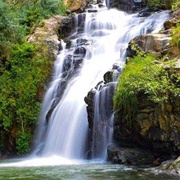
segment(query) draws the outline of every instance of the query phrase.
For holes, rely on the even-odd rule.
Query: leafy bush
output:
[[[31,139],[31,135],[21,132],[22,133],[19,133],[17,141],[17,147],[18,155],[22,155],[27,153],[31,150],[30,149],[29,143]]]
[[[2,59],[4,57],[8,56],[9,53],[11,48],[11,44],[14,43],[19,43],[21,40],[24,34],[23,27],[19,25],[18,21],[15,17],[15,12],[12,12],[11,8],[5,3],[1,1],[0,2],[0,61],[1,59],[0,64],[1,68],[3,66]]]
[[[51,17],[52,16],[57,14],[62,15],[66,14],[65,13],[65,7],[62,0],[37,0],[39,1],[29,2],[25,7],[22,3],[22,7],[19,8],[19,12],[20,22],[21,24],[26,26],[27,34],[29,33],[31,28],[34,26],[38,26],[38,25],[42,19]]]
[[[119,78],[119,80],[114,98],[114,108],[117,110],[123,107],[129,115],[133,116],[136,111],[137,107],[137,95],[142,92],[146,94],[149,99],[157,103],[161,103],[167,101],[172,97],[180,97],[180,80],[177,72],[170,72],[164,69],[164,66],[161,64],[154,64],[153,62],[156,58],[154,54],[149,54],[144,57],[142,56],[137,56],[130,59],[125,68],[122,74]],[[161,61],[163,60],[158,60]]]
[[[4,0],[0,2],[0,77],[0,136],[1,134],[0,143],[1,143],[0,148],[11,151],[12,145],[16,144],[19,155],[29,151],[29,143],[30,139],[29,135],[33,133],[39,114],[40,108],[39,92],[43,92],[43,86],[46,82],[51,70],[52,60],[46,57],[45,58],[46,53],[43,47],[35,46],[24,41],[25,35],[29,34],[32,27],[38,26],[42,19],[47,18],[56,14],[65,15],[65,7],[62,0],[20,0],[16,1]]]
[[[178,0],[174,0],[172,6],[172,10],[176,10],[176,9],[180,8],[180,1]]]
[[[167,8],[171,8],[171,6],[173,2],[173,0],[148,0],[147,2],[147,6],[150,7],[162,7],[163,6]]]
[[[61,14],[61,15],[65,14],[65,11],[66,9],[62,0],[61,1],[59,0],[40,0],[39,3],[40,1],[39,7],[41,7],[43,13],[41,14],[45,17],[47,17],[54,14]]]
[[[21,44],[13,45],[11,53],[10,58],[5,65],[5,70],[0,79],[0,129],[5,132],[10,131],[8,132],[14,131],[14,137],[17,138],[17,134],[22,133],[32,134],[35,125],[37,121],[40,109],[40,103],[38,100],[38,92],[41,87],[45,82],[49,74],[51,62],[51,60],[44,58],[37,58],[36,52],[40,50],[36,48],[32,44],[25,42]]]
[[[178,48],[180,51],[180,24],[176,27],[172,28],[173,32],[172,37],[172,41],[171,41],[173,46],[179,47]]]

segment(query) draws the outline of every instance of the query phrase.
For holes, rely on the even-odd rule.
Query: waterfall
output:
[[[68,41],[61,42],[62,50],[60,51],[54,64],[54,70],[51,83],[45,95],[42,107],[36,140],[36,148],[33,154],[38,154],[44,157],[55,155],[61,156],[68,159],[83,159],[88,149],[88,123],[86,107],[87,106],[84,99],[89,91],[93,88],[101,81],[103,81],[104,74],[112,68],[114,64],[118,64],[122,69],[125,63],[126,51],[129,41],[135,37],[144,33],[156,33],[163,27],[163,23],[169,18],[169,12],[165,11],[154,14],[146,18],[138,17],[138,14],[128,14],[124,12],[113,9],[102,8],[95,6],[96,11],[90,11],[74,16],[75,26],[73,33],[68,37]],[[112,141],[113,112],[106,113],[107,109],[102,109],[108,106],[102,104],[107,102],[109,89],[108,88],[109,85],[115,86],[117,79],[116,77],[112,83],[107,83],[105,87],[96,89],[95,98],[95,112],[94,116],[95,122],[106,122],[106,126],[100,127],[103,134],[103,139],[100,145],[97,145],[97,138],[94,134],[93,138],[93,146],[96,157],[104,158],[107,145]],[[96,152],[98,148],[102,153]]]

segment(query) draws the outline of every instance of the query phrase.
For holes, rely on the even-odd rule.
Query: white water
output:
[[[83,32],[78,33],[78,27],[75,27],[76,31],[70,38],[73,42],[70,49],[64,49],[60,51],[54,64],[54,72],[52,81],[46,93],[43,104],[36,141],[36,148],[33,154],[40,154],[43,158],[46,157],[57,155],[67,159],[83,159],[87,149],[88,122],[87,118],[86,105],[84,101],[84,98],[91,89],[95,87],[98,82],[103,80],[103,76],[107,71],[111,69],[113,64],[118,62],[123,68],[125,61],[126,53],[126,49],[130,40],[139,35],[145,33],[151,29],[151,33],[156,33],[163,27],[163,23],[169,18],[169,13],[166,11],[155,14],[147,18],[140,18],[135,14],[129,15],[124,12],[118,11],[114,9],[109,10],[105,9],[96,13],[86,13],[86,19]],[[88,40],[88,45],[82,45],[87,51],[83,61],[79,66],[78,70],[74,74],[72,73],[73,65],[70,69],[68,73],[71,74],[68,79],[68,82],[63,92],[59,90],[60,83],[64,80],[63,73],[63,67],[65,56],[72,55],[77,46],[76,41],[79,38]],[[57,105],[54,107],[49,119],[46,118],[50,111],[55,101]],[[59,94],[62,94],[61,99],[57,101]],[[79,16],[75,16],[77,21]],[[103,145],[106,149],[107,144]],[[111,139],[106,142],[110,143]],[[107,138],[112,139],[112,136]]]

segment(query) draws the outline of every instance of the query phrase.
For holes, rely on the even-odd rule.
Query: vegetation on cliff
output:
[[[15,1],[4,0],[0,2],[0,77],[0,150],[1,154],[15,152],[20,155],[24,154],[30,151],[30,144],[35,125],[37,122],[38,116],[40,109],[40,101],[39,94],[43,91],[43,87],[50,73],[51,69],[52,59],[47,58],[47,54],[42,47],[29,43],[25,39],[26,35],[30,34],[35,27],[41,25],[41,20],[56,14],[65,14],[65,7],[62,0],[49,0],[27,1],[23,0]]]
[[[159,58],[152,54],[140,54],[132,58],[130,58],[122,74],[119,79],[119,82],[117,88],[116,94],[114,98],[114,102],[115,110],[123,106],[130,116],[134,116],[134,113],[136,113],[137,102],[137,98],[138,94],[142,93],[146,94],[148,98],[156,103],[160,103],[165,102],[174,97],[180,97],[180,91],[179,87],[180,83],[180,78],[178,73],[174,69],[173,71],[174,62],[176,62],[176,58],[172,59],[170,62],[166,62],[166,57]],[[163,67],[167,66],[171,68],[170,72]]]
[[[150,151],[154,158],[157,158],[156,165],[161,164],[162,161],[177,158],[177,160],[171,164],[170,162],[159,168],[164,169],[169,169],[169,172],[179,174],[179,157],[180,142],[179,144],[180,117],[179,113],[180,107],[180,43],[179,39],[180,31],[180,25],[179,21],[180,13],[179,1],[175,4],[173,4],[173,12],[169,20],[164,25],[164,30],[156,34],[148,35],[148,34],[136,37],[130,43],[128,49],[129,50],[128,54],[127,63],[121,75],[120,76],[114,98],[114,108],[116,112],[114,122],[114,139],[119,142],[120,142],[121,146],[137,148]]]
[[[170,73],[164,68],[167,66],[172,69],[175,63],[179,58],[180,42],[179,38],[180,32],[180,23],[177,17],[176,22],[172,28],[172,32],[171,36],[172,38],[171,43],[172,47],[176,49],[175,58],[171,51],[170,53],[162,56],[158,56],[154,54],[151,54],[140,51],[134,46],[134,50],[136,51],[137,55],[132,58],[128,58],[128,61],[122,74],[119,79],[119,81],[114,99],[114,104],[116,110],[123,105],[127,111],[132,107],[130,112],[136,110],[137,94],[142,92],[148,95],[148,98],[155,102],[160,103],[166,101],[173,96],[178,97],[180,96],[179,83],[180,85],[180,78],[178,72],[174,71]],[[173,8],[179,8],[179,2],[173,3]],[[167,59],[171,59],[168,62]]]

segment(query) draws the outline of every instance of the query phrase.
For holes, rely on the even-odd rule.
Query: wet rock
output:
[[[78,38],[76,41],[77,46],[80,46],[85,45],[89,42],[88,41],[87,39]]]
[[[84,28],[85,18],[86,20],[86,14],[85,13],[82,13],[77,15],[79,17],[76,18],[72,20],[74,20],[73,23],[73,29],[75,29],[75,25],[77,25],[79,34],[81,32],[83,32]],[[78,21],[75,20],[79,19],[78,20]]]
[[[140,17],[145,17],[149,16],[153,13],[157,11],[157,9],[151,8],[146,8],[142,10],[138,13],[139,18]]]
[[[61,23],[61,25],[58,29],[58,32],[60,36],[63,36],[61,38],[67,37],[71,32],[73,27],[72,25],[73,21],[72,23],[72,18],[71,17],[67,17],[63,19]]]
[[[136,49],[135,51],[132,47],[132,43],[133,42],[129,43],[126,53],[127,53],[126,56],[127,57],[135,57],[133,56],[137,55]]]
[[[99,4],[101,4],[105,1],[103,0],[97,0],[98,5]]]
[[[104,76],[105,83],[107,83],[113,81],[113,71],[109,71],[105,73]]]
[[[100,3],[99,2],[98,7],[101,8],[105,7],[104,4]]]
[[[180,155],[176,160],[172,160],[163,162],[160,166],[159,169],[164,170],[169,173],[173,174],[177,174],[180,175]]]
[[[87,106],[86,110],[87,108],[88,119],[89,127],[92,131],[93,127],[93,123],[94,113],[94,98],[96,91],[95,89],[91,89],[88,93],[86,97],[85,96],[84,100],[87,105]]]
[[[66,44],[66,49],[72,48],[71,47],[71,45],[72,43],[70,39],[64,39],[64,41]]]
[[[70,70],[71,66],[72,68],[73,62],[73,56],[71,55],[67,55],[64,60],[63,63],[64,61],[63,67],[63,71],[67,71]]]
[[[88,93],[86,97],[85,96],[85,100],[86,104],[91,105],[89,106],[93,107],[93,102],[94,96],[96,92],[96,90],[95,89],[91,89]]]
[[[110,3],[110,7],[116,8],[127,12],[132,11],[133,5],[134,7],[134,2],[131,0],[111,0]]]
[[[107,150],[108,158],[111,162],[120,164],[133,165],[154,165],[155,158],[152,154],[151,152],[136,148],[131,148],[119,147],[115,145],[109,145]]]
[[[73,58],[75,67],[78,67],[83,60],[84,56],[85,58],[86,53],[86,49],[83,47],[77,47],[74,52],[73,54]]]

